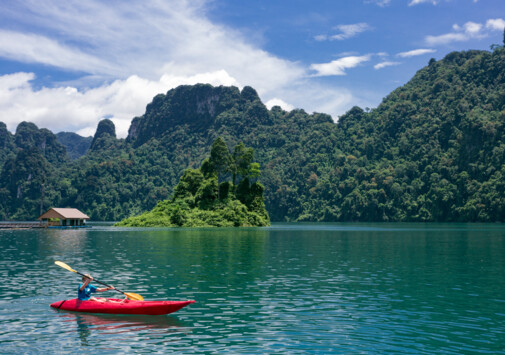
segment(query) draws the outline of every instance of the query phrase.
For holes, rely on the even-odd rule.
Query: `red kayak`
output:
[[[94,301],[95,300],[82,301],[78,299],[65,300],[52,303],[50,306],[54,308],[70,311],[92,313],[121,314],[150,315],[162,315],[174,312],[186,306],[195,302],[194,300],[180,301],[143,301],[103,298],[100,300],[105,300],[104,302]]]

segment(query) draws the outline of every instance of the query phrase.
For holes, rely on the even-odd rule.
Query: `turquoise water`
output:
[[[480,224],[278,224],[268,228],[234,229],[121,229],[98,224],[89,230],[0,231],[0,353],[115,353],[122,352],[155,353],[312,353],[324,353],[505,354],[505,226]],[[64,261],[78,271],[91,273],[99,280],[110,283],[125,291],[139,293],[146,299],[195,299],[196,303],[168,316],[113,316],[75,313],[53,310],[48,304],[63,299],[74,298],[79,280],[77,275],[55,265],[54,260]],[[100,294],[111,297],[120,294],[110,291]]]

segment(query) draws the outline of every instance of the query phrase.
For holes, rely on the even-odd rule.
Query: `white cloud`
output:
[[[437,5],[438,1],[436,0],[412,0],[409,4],[409,6],[412,6],[424,3],[430,3],[434,5]]]
[[[318,112],[331,114],[334,121],[337,121],[338,117],[348,111],[352,106],[356,105],[364,107],[368,106],[372,107],[380,101],[381,97],[376,97],[371,93],[360,93],[361,96],[356,96],[348,89],[336,87],[329,87],[315,84],[310,91],[311,98],[307,97],[307,92],[297,87],[294,87],[288,90],[287,95],[297,105],[289,105],[285,108],[282,106],[285,110],[296,108],[302,108],[309,113],[314,112]]]
[[[322,41],[326,41],[328,38],[328,36],[326,35],[318,35],[314,37],[315,40],[320,42]]]
[[[384,7],[389,5],[391,1],[392,0],[366,0],[365,3],[373,3],[381,7]]]
[[[465,23],[464,26],[463,31],[470,35],[471,36],[478,36],[480,33],[483,26],[481,24],[473,22],[470,21],[470,22]],[[461,30],[456,24],[455,29],[457,30]]]
[[[505,20],[500,18],[496,19],[491,19],[487,20],[486,24],[486,28],[493,30],[502,31],[505,29]]]
[[[369,61],[371,57],[370,55],[366,55],[362,56],[349,56],[327,63],[313,64],[309,67],[317,73],[313,76],[333,76],[346,75],[346,69],[353,68],[364,62]]]
[[[18,73],[0,76],[0,103],[6,102],[3,100],[8,94],[10,90],[14,90],[22,88],[26,88],[30,87],[29,81],[33,80],[36,76],[32,73],[27,73],[22,72]]]
[[[34,3],[28,0],[20,0],[19,11],[27,15],[25,21],[43,29],[39,35],[29,35],[5,31],[0,34],[1,46],[5,48],[0,52],[0,56],[27,62],[46,64],[65,69],[93,74],[110,79],[126,78],[134,74],[154,81],[164,74],[191,76],[202,73],[224,70],[245,85],[253,85],[262,93],[273,90],[304,75],[305,69],[299,64],[281,59],[253,46],[239,33],[229,28],[211,23],[205,16],[203,2],[157,1],[125,2],[112,5],[96,0],[81,1],[73,0],[66,1],[44,0]]]
[[[27,34],[3,30],[0,30],[0,56],[5,58],[22,62],[33,63],[35,62],[65,69],[76,69],[85,71],[91,73],[114,73],[114,67],[91,55],[84,53],[78,49],[63,45],[54,40],[35,34]]]
[[[232,77],[224,70],[220,70],[215,72],[209,73],[200,73],[190,77],[178,76],[166,74],[161,77],[160,82],[166,87],[173,88],[182,85],[194,85],[198,83],[207,83],[216,86],[222,85],[227,86],[238,85],[237,81]]]
[[[266,102],[265,104],[268,109],[270,109],[275,106],[278,106],[282,108],[283,110],[290,111],[294,109],[294,106],[290,104],[287,103],[281,99],[277,98],[273,98]]]
[[[500,25],[505,25],[505,20],[498,18],[500,19],[491,19],[487,21],[485,26],[482,24],[469,21],[462,26],[457,24],[453,25],[453,32],[436,36],[427,36],[424,41],[429,45],[445,45],[454,42],[460,42],[467,41],[471,39],[478,39],[487,37],[490,33],[486,30],[492,31],[501,30],[505,27]]]
[[[334,40],[343,40],[351,38],[361,33],[371,29],[371,27],[366,23],[356,23],[358,24],[342,25],[338,25],[336,28],[343,33],[331,36],[330,38]]]
[[[442,45],[447,44],[452,42],[456,42],[465,41],[469,39],[465,34],[461,33],[450,33],[446,34],[437,36],[431,36],[431,35],[426,37],[425,40],[427,44],[436,46],[437,45]]]
[[[409,51],[405,52],[402,52],[397,54],[398,57],[404,57],[402,58],[417,56],[436,52],[436,50],[432,49],[418,49]]]
[[[399,62],[384,61],[384,62],[379,63],[375,65],[374,64],[374,69],[378,70],[381,69],[386,68],[384,67],[395,66],[402,64]]]
[[[359,34],[366,31],[371,30],[371,27],[366,23],[358,23],[354,24],[344,25],[339,25],[334,28],[338,30],[342,33],[330,36],[326,35],[318,35],[313,38],[317,41],[336,40],[343,40],[348,39],[354,37]]]

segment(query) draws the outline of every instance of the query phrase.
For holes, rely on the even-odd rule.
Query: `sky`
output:
[[[489,51],[492,44],[504,44],[505,2],[501,0],[144,0],[2,0],[0,4],[0,120],[14,133],[19,122],[28,121],[54,132],[75,132],[83,136],[93,135],[100,120],[108,118],[114,122],[118,137],[126,137],[132,119],[143,114],[154,96],[184,84],[208,83],[215,85],[253,86],[269,109],[276,104],[287,110],[301,108],[308,112],[323,112],[332,115],[334,120],[354,106],[374,108],[394,89],[405,84],[433,58],[440,60],[449,52],[476,49]]]

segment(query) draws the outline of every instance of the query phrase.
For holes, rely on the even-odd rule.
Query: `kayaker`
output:
[[[111,286],[102,288],[98,288],[90,284],[93,279],[92,275],[87,274],[82,277],[82,284],[79,285],[78,292],[78,299],[83,301],[90,300],[101,302],[107,302],[107,299],[96,298],[91,296],[92,293],[98,292],[102,292],[115,289],[114,286]]]

